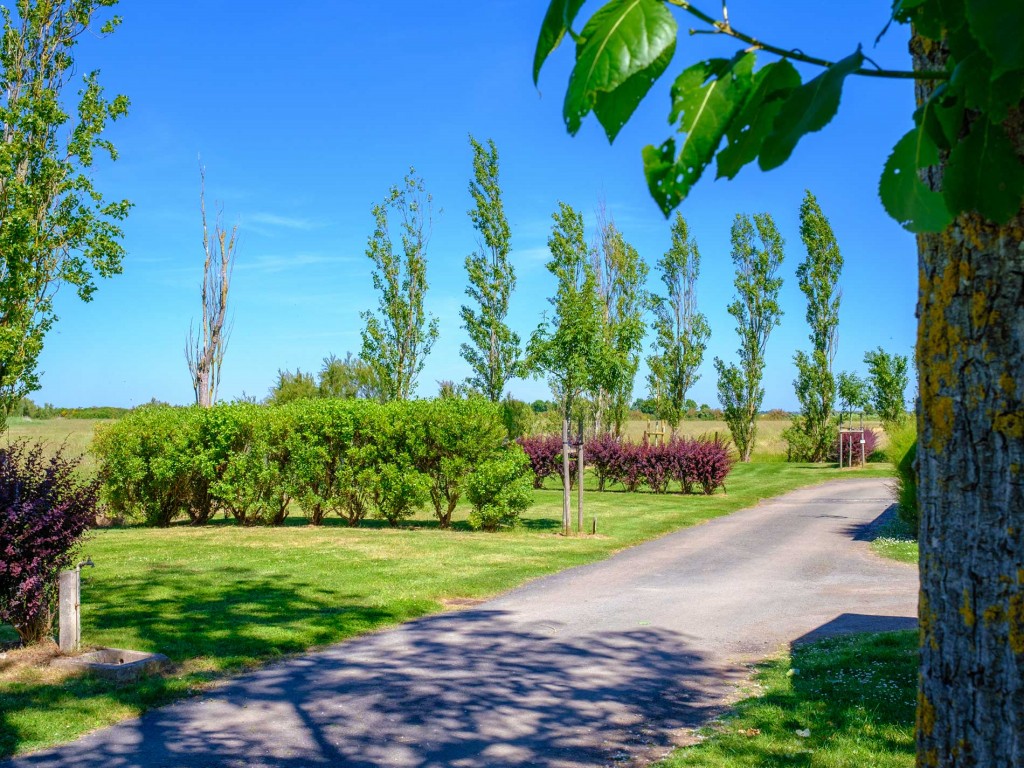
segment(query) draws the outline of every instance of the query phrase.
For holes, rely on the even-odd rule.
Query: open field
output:
[[[97,427],[112,422],[108,420],[70,419],[55,419],[38,421],[13,417],[9,422],[9,430],[2,439],[8,441],[20,438],[37,439],[57,446],[65,441],[71,453],[81,454],[86,452]],[[790,424],[790,420],[762,419],[758,423],[758,436],[752,461],[785,461],[787,445],[781,435]],[[729,429],[723,420],[685,420],[680,423],[678,434],[689,437],[718,434],[725,438],[729,438]],[[651,422],[645,419],[627,421],[623,432],[628,439],[638,441],[642,439]],[[885,434],[878,422],[866,421],[865,426],[874,429],[879,438],[879,448],[885,448]],[[92,457],[87,455],[82,463],[85,468],[95,467]]]
[[[483,598],[511,588],[531,578],[602,558],[627,546],[755,504],[759,499],[838,477],[888,474],[888,466],[843,471],[820,465],[752,464],[738,466],[727,482],[728,492],[709,497],[612,492],[587,494],[586,525],[598,518],[598,536],[560,537],[561,493],[555,486],[535,492],[536,502],[518,530],[494,534],[470,533],[465,527],[466,508],[458,510],[456,531],[441,531],[425,514],[402,529],[388,529],[371,520],[365,528],[348,529],[335,519],[320,529],[300,524],[276,528],[241,528],[221,522],[201,528],[178,526],[163,530],[132,528],[97,531],[83,549],[97,564],[85,572],[82,593],[84,643],[167,653],[177,665],[172,673],[133,687],[119,687],[88,678],[63,679],[40,667],[19,664],[17,651],[0,663],[0,756],[59,742],[193,692],[214,678],[280,657],[442,609],[450,599]]]
[[[790,657],[763,664],[756,679],[763,691],[739,703],[734,713],[704,731],[705,741],[679,750],[655,768],[758,768],[762,766],[805,766],[809,768],[912,768],[915,759],[914,730],[918,653],[916,632],[906,631],[825,640],[795,648]]]

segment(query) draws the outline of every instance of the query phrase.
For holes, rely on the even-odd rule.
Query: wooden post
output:
[[[569,449],[569,423],[568,418],[563,419],[562,432],[563,474],[563,535],[568,536],[570,532],[571,521],[570,506],[570,495],[571,491],[570,474]]]
[[[62,653],[73,653],[80,649],[80,571],[77,569],[61,571],[59,575],[59,648]]]
[[[578,535],[582,535],[583,529],[583,499],[584,491],[583,487],[584,473],[583,423],[581,418],[579,426],[577,451],[576,455],[577,459],[577,531]]]

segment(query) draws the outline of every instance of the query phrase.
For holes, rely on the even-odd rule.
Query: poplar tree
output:
[[[690,234],[686,220],[677,212],[671,230],[671,244],[669,250],[659,259],[658,266],[667,295],[652,297],[655,337],[652,356],[648,357],[649,374],[648,379],[650,392],[656,403],[657,416],[668,421],[674,435],[686,409],[686,395],[699,378],[699,370],[711,331],[706,318],[697,308],[696,282],[700,271],[700,254],[696,240]]]
[[[360,314],[366,325],[361,332],[362,344],[361,359],[369,365],[385,401],[410,399],[425,360],[438,336],[438,320],[424,311],[424,297],[428,286],[426,276],[426,252],[432,225],[432,198],[414,169],[410,169],[401,186],[392,186],[383,202],[372,207],[376,227],[368,242],[367,255],[374,266],[372,277],[374,287],[380,294],[377,313],[366,311]],[[392,218],[396,218],[401,252],[396,249],[391,235]]]
[[[460,345],[461,354],[474,371],[466,383],[495,403],[501,400],[507,380],[521,374],[520,338],[506,323],[510,296],[516,285],[516,274],[509,258],[511,233],[504,211],[499,178],[499,157],[493,140],[488,140],[486,148],[470,136],[474,176],[468,188],[476,206],[467,213],[479,235],[479,250],[466,258],[465,263],[469,281],[466,293],[476,304],[476,308],[463,304],[460,314],[471,341]]]
[[[74,47],[84,33],[107,35],[121,22],[116,16],[94,28],[99,10],[114,6],[117,0],[19,0],[12,9],[0,6],[4,27],[0,43],[0,296],[0,430],[6,427],[6,413],[24,396],[39,388],[38,360],[46,334],[58,319],[52,303],[58,288],[68,286],[84,301],[90,301],[96,289],[95,278],[120,274],[124,255],[120,222],[127,218],[131,204],[125,200],[108,201],[93,184],[91,172],[98,154],[117,159],[116,147],[104,136],[109,122],[127,115],[128,99],[122,94],[108,100],[95,70],[84,75],[75,90],[71,79],[80,66],[75,60]]]
[[[749,462],[756,440],[757,418],[764,396],[762,384],[767,341],[771,332],[780,322],[783,313],[777,301],[783,280],[775,276],[783,260],[784,242],[769,213],[754,215],[753,222],[747,215],[737,214],[732,227],[732,259],[736,267],[736,298],[728,307],[729,314],[735,317],[739,339],[739,365],[725,363],[717,356],[714,362],[718,375],[718,394],[741,461]]]
[[[549,300],[553,310],[532,334],[527,347],[529,367],[535,372],[546,376],[563,418],[572,419],[578,415],[581,396],[593,387],[595,372],[603,365],[606,352],[602,334],[602,314],[595,276],[590,261],[590,251],[585,241],[583,216],[568,205],[560,202],[558,211],[552,215],[554,223],[548,242],[551,258],[546,267],[557,280],[556,294]]]
[[[601,368],[595,371],[595,424],[597,431],[613,431],[618,435],[628,414],[644,336],[643,310],[647,302],[645,286],[648,269],[635,248],[627,242],[601,204],[598,213],[598,244],[592,253],[592,266],[601,307],[604,349]]]
[[[811,352],[798,351],[793,358],[798,371],[794,385],[801,412],[785,435],[796,451],[797,459],[815,462],[823,461],[839,436],[833,418],[836,396],[836,381],[833,372],[833,364],[837,350],[839,313],[841,294],[838,283],[843,264],[843,258],[830,225],[812,193],[807,189],[800,210],[800,232],[807,254],[797,269],[799,287],[807,298],[806,318],[810,328]]]

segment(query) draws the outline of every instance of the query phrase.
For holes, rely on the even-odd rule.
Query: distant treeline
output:
[[[11,410],[7,416],[44,420],[55,418],[80,419],[117,419],[122,417],[132,409],[107,406],[97,406],[77,408],[58,408],[48,402],[41,406],[35,404],[30,398],[22,398]]]

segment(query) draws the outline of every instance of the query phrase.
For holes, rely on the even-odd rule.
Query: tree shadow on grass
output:
[[[358,768],[385,765],[446,766],[569,766],[602,765],[667,746],[669,731],[702,723],[721,712],[716,702],[740,673],[710,664],[677,633],[648,629],[561,637],[559,625],[523,623],[512,614],[493,610],[468,610],[419,619],[391,632],[375,634],[327,649],[324,653],[291,659],[234,680],[199,700],[154,712],[51,753],[41,753],[16,761],[15,766],[61,766],[68,768],[190,765],[217,766],[347,766]]]
[[[122,685],[85,675],[55,682],[29,679],[0,687],[0,758],[69,727],[78,731],[104,724],[111,709],[145,710],[188,694],[193,687],[221,675],[425,613],[434,605],[425,601],[407,604],[391,602],[394,611],[366,604],[365,600],[291,582],[287,578],[269,579],[243,567],[224,567],[198,573],[158,564],[144,577],[121,578],[113,588],[91,591],[87,598],[83,631],[84,641],[166,654],[177,666],[168,674],[151,677],[136,684]]]

